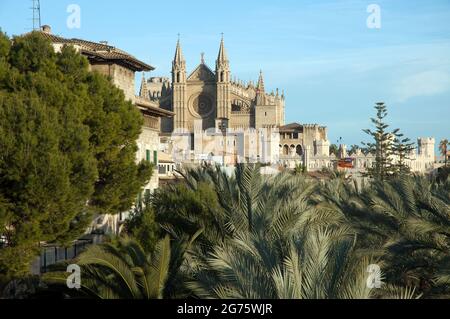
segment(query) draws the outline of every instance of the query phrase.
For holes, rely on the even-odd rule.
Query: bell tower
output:
[[[186,62],[183,55],[180,42],[178,38],[175,55],[172,65],[172,85],[173,93],[172,97],[173,99],[172,103],[173,107],[173,110],[175,114],[174,119],[174,129],[177,130],[183,129],[187,129],[186,122],[187,103],[186,88]]]
[[[216,123],[220,122],[223,129],[224,124],[228,128],[228,122],[230,115],[231,109],[230,88],[231,84],[230,79],[230,69],[229,62],[224,44],[223,33],[222,36],[218,57],[216,63],[216,70],[217,96],[217,118]]]

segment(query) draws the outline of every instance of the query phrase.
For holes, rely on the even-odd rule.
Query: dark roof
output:
[[[123,65],[128,68],[135,71],[151,71],[155,68],[139,60],[126,52],[109,45],[75,38],[71,39],[68,39],[45,32],[39,32],[46,38],[55,43],[76,45],[80,46],[81,53],[86,56],[92,61],[101,62],[111,61]]]
[[[289,132],[302,131],[303,129],[303,125],[296,123],[291,123],[280,127],[279,130],[281,132]]]
[[[137,96],[136,95],[135,102],[136,106],[145,114],[147,114],[153,116],[162,117],[166,117],[170,118],[174,116],[176,114],[172,112],[167,110],[166,110],[154,105],[152,102],[144,98]]]
[[[203,69],[207,72],[203,75],[206,75],[207,78],[200,79],[200,80],[207,81],[214,81],[215,79],[215,73],[204,63],[200,63],[189,75],[187,78],[187,80],[192,80],[192,77],[199,69]]]

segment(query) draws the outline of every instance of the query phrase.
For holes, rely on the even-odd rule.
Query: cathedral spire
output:
[[[222,32],[222,37],[221,41],[220,46],[218,57],[218,62],[226,63],[228,60],[227,54],[224,43],[223,33]]]
[[[182,51],[179,37],[178,39],[176,49],[174,60],[175,63],[180,63],[184,61],[184,57]]]
[[[183,55],[182,51],[179,36],[178,39],[175,54],[174,60],[172,64],[172,69],[173,83],[181,83],[185,82],[186,78],[186,62]]]
[[[145,73],[142,73],[142,77],[140,89],[139,96],[145,98],[149,98],[148,94],[148,90],[146,81],[145,77]]]
[[[257,90],[261,93],[264,93],[265,92],[264,83],[263,74],[261,69],[260,73],[257,86]]]

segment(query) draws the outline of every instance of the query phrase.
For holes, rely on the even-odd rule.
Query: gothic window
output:
[[[250,112],[250,106],[245,102],[241,100],[234,100],[232,101],[231,110],[232,112],[239,113],[249,114]]]
[[[204,95],[200,95],[193,100],[193,105],[192,105],[195,112],[199,115],[203,117],[207,117],[213,110],[213,106],[211,100],[208,96]]]
[[[232,112],[240,112],[241,110],[241,106],[234,103],[233,102],[231,109],[232,107]]]

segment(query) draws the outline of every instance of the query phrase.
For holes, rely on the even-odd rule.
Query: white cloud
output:
[[[443,93],[450,90],[450,73],[440,70],[431,70],[419,73],[403,78],[399,83],[394,89],[394,93],[396,97],[399,102],[404,102],[414,97],[435,95]]]

